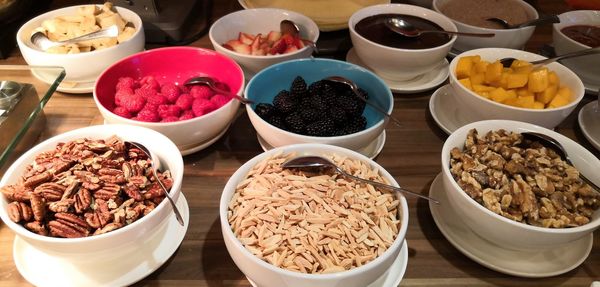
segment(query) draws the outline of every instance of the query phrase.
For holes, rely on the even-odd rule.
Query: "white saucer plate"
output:
[[[462,253],[478,263],[493,270],[510,275],[531,278],[537,278],[555,276],[572,270],[584,262],[590,253],[593,243],[593,233],[578,240],[543,251],[520,251],[504,249],[478,236],[460,220],[449,204],[442,182],[442,175],[438,174],[431,184],[429,196],[437,199],[440,203],[439,206],[429,201],[429,206],[435,223],[448,241]]]
[[[598,101],[594,101],[587,104],[580,109],[578,116],[578,122],[583,134],[586,138],[596,149],[600,150],[600,107],[598,107]]]
[[[397,258],[386,272],[374,282],[368,285],[367,287],[397,287],[400,283],[405,273],[407,267],[408,257],[408,250],[407,241],[405,240],[402,246],[399,254]],[[252,280],[248,279],[248,280],[252,286],[257,287],[257,286]]]
[[[77,94],[92,93],[95,85],[95,81],[89,82],[68,82],[64,81],[57,87],[57,91],[65,93]],[[42,81],[50,85],[53,83],[54,79],[51,75],[47,75],[43,72],[32,70],[32,74],[41,81]]]
[[[413,79],[404,81],[390,79],[382,77],[382,79],[394,93],[407,94],[423,92],[434,88],[443,83],[449,77],[449,68],[448,70],[449,62],[445,59],[429,72],[428,72]],[[348,51],[346,57],[346,61],[366,68],[372,70],[365,64],[362,61],[358,56],[353,48]]]
[[[184,221],[184,226],[181,226],[173,215],[169,215],[169,220],[156,234],[153,238],[149,239],[132,250],[128,250],[122,254],[116,254],[115,258],[109,261],[99,262],[95,261],[91,257],[89,261],[73,263],[61,258],[55,257],[43,252],[16,236],[13,245],[13,255],[16,267],[22,276],[30,283],[37,286],[58,286],[62,287],[73,286],[126,286],[134,283],[144,278],[153,272],[166,262],[174,253],[180,245],[186,233],[189,223],[189,206],[182,192],[176,204],[181,213]]]
[[[430,98],[429,105],[429,110],[434,120],[442,130],[448,134],[450,134],[459,128],[467,124],[477,121],[477,120],[473,118],[471,113],[461,111],[459,106],[454,99],[453,91],[449,84],[447,84],[437,89]]]
[[[357,152],[366,156],[373,159],[381,152],[385,144],[386,140],[386,131],[384,130],[376,139],[367,146],[357,151]],[[257,135],[258,142],[263,150],[266,151],[275,148],[271,145],[261,137]]]

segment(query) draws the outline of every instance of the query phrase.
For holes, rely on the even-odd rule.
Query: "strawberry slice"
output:
[[[288,45],[294,45],[294,37],[293,37],[289,34],[284,34],[281,36],[281,40],[282,40]]]
[[[258,34],[254,39],[250,46],[251,48],[251,54],[254,55],[262,55],[266,54],[264,52],[260,47],[262,38],[261,39],[261,34]]]
[[[267,41],[273,43],[280,39],[281,37],[281,32],[277,31],[270,31],[267,35]]]
[[[243,32],[239,32],[238,40],[243,43],[247,45],[251,45],[255,38],[255,36]]]
[[[298,48],[294,45],[289,45],[284,52],[284,54],[294,52],[298,50]]]
[[[288,46],[284,39],[282,38],[275,42],[269,51],[269,54],[275,55],[276,54],[280,54],[284,53]]]
[[[305,47],[305,45],[302,39],[300,38],[295,38],[294,41],[294,46],[299,49],[301,49]]]
[[[251,50],[250,45],[245,44],[238,40],[231,40],[222,45],[226,48],[242,54],[247,54],[247,55],[251,54]]]

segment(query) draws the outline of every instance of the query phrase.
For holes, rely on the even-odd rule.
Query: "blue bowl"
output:
[[[260,103],[271,103],[280,90],[289,90],[291,84],[296,76],[302,76],[308,85],[330,76],[341,76],[352,80],[361,88],[368,92],[370,102],[391,114],[393,107],[393,96],[388,86],[378,76],[366,69],[353,64],[337,60],[320,59],[300,59],[283,62],[267,67],[255,75],[248,84],[245,90],[245,97],[252,100],[255,104],[246,106],[247,111],[253,125],[261,137],[271,145],[275,147],[288,144],[314,142],[332,144],[349,148],[356,149],[364,147],[377,137],[384,129],[384,116],[368,104],[362,112],[367,121],[366,129],[360,132],[341,136],[323,137],[306,136],[288,132],[271,125],[259,117],[254,111],[256,104]]]

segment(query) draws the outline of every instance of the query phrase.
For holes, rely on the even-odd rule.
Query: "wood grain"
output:
[[[245,112],[240,110],[239,116],[224,137],[205,150],[185,157],[185,173],[183,190],[190,206],[190,226],[183,242],[177,251],[167,263],[134,286],[200,286],[204,287],[239,286],[251,286],[228,255],[222,239],[218,214],[218,208],[221,191],[230,176],[242,164],[262,151],[256,139],[256,134]],[[592,281],[600,279],[600,232],[595,231],[593,251],[581,266],[563,275],[541,279],[528,279],[509,276],[490,270],[467,258],[449,243],[440,232],[432,219],[427,202],[409,197],[410,224],[408,228],[409,263],[401,286],[589,286]],[[390,125],[387,129],[387,141],[382,152],[376,160],[405,187],[426,194],[433,179],[440,171],[440,150],[447,135],[435,124],[428,110],[430,91],[413,95],[396,95],[393,114],[405,124],[400,127]],[[48,120],[42,139],[73,129],[102,123],[102,119],[90,95],[70,95],[56,92],[44,110]],[[0,223],[0,286],[30,286],[18,272],[12,258],[13,232]],[[573,113],[556,130],[579,142],[595,154],[600,155],[584,138],[576,122],[577,111],[585,104],[593,100],[593,96],[587,96]],[[542,46],[551,42],[551,30],[549,26],[538,28],[526,47],[528,51],[538,52]],[[568,9],[562,0],[534,1],[541,14],[559,13]],[[241,8],[235,0],[217,0],[213,6],[213,20],[227,13]],[[1,60],[0,64],[25,64],[17,49],[8,59]],[[204,36],[191,46],[212,48],[208,37]],[[64,1],[52,3],[54,8],[78,4],[82,1]]]

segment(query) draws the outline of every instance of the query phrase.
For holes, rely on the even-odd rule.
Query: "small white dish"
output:
[[[600,150],[600,107],[598,107],[598,101],[594,101],[587,104],[581,108],[578,115],[578,119],[579,125],[583,133],[586,138],[596,149]]]
[[[182,192],[177,202],[177,207],[181,212],[184,222],[184,227],[179,224],[173,214],[167,223],[153,237],[144,242],[134,243],[131,249],[125,251],[121,254],[115,254],[115,258],[109,261],[94,261],[92,257],[88,262],[73,263],[61,258],[49,255],[32,246],[16,235],[13,245],[13,256],[16,267],[22,276],[30,283],[36,286],[126,286],[134,283],[144,278],[162,266],[175,252],[183,240],[189,225],[189,206]]]
[[[429,105],[429,110],[434,120],[442,130],[448,134],[450,134],[462,126],[476,121],[469,112],[461,111],[460,106],[454,99],[454,95],[452,93],[452,87],[448,84],[437,89],[430,98]]]
[[[397,287],[400,283],[405,273],[407,267],[408,257],[408,250],[407,241],[405,240],[402,245],[401,250],[398,256],[390,268],[379,278],[374,282],[368,285],[367,287]],[[251,279],[247,278],[252,286],[257,287],[257,286]]]
[[[364,148],[355,151],[362,154],[372,159],[378,156],[382,150],[385,144],[386,140],[386,134],[385,129],[376,139]],[[261,137],[257,135],[258,142],[263,150],[267,151],[274,148],[273,146],[268,143]]]
[[[58,86],[56,90],[63,93],[80,94],[88,93],[92,93],[94,88],[95,83],[94,81],[90,82],[68,82],[62,81],[60,85]],[[48,74],[48,75],[41,71],[32,70],[32,74],[38,79],[50,85],[54,83],[55,77],[53,79],[53,75]]]
[[[431,184],[429,196],[437,199],[440,203],[439,206],[429,201],[429,206],[435,223],[447,240],[463,254],[480,264],[493,270],[509,275],[532,278],[538,278],[554,276],[565,273],[572,270],[584,262],[590,253],[593,245],[593,234],[572,242],[544,251],[520,251],[505,249],[478,236],[461,221],[458,216],[451,208],[443,186],[441,174],[438,174]]]
[[[447,59],[443,59],[436,67],[429,72],[412,79],[404,81],[389,79],[380,76],[394,93],[407,94],[423,92],[434,88],[443,83],[449,77],[449,68],[448,70],[449,63]],[[363,67],[373,71],[373,70],[366,65],[358,56],[353,48],[348,51],[346,57],[346,61]]]

